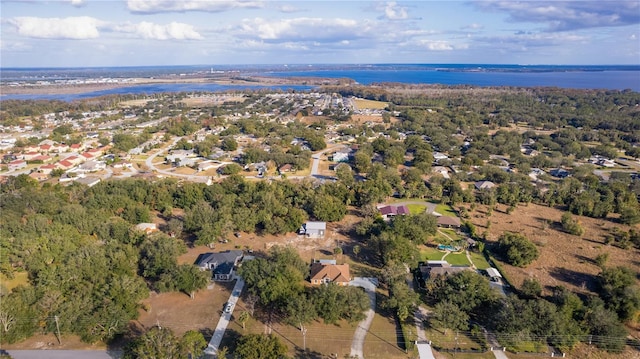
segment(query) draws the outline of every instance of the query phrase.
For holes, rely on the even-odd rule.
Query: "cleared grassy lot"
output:
[[[385,102],[377,101],[364,99],[354,99],[353,101],[358,109],[384,109],[389,106],[387,102]]]

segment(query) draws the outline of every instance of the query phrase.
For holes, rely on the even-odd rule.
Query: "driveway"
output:
[[[313,162],[310,175],[311,177],[315,177],[319,175],[319,163],[322,155],[326,153],[326,152],[335,151],[342,148],[347,147],[342,145],[338,145],[336,146],[332,146],[325,149],[312,155]]]
[[[356,277],[348,284],[350,285],[364,288],[370,300],[370,309],[367,310],[365,319],[359,323],[354,335],[351,347],[350,356],[357,358],[364,358],[363,353],[364,340],[366,335],[373,320],[375,313],[376,299],[375,290],[378,284],[377,278]]]
[[[208,346],[205,350],[205,354],[215,356],[216,354],[227,327],[230,321],[238,299],[241,293],[245,283],[242,278],[238,277],[237,281],[233,289],[230,297],[228,302],[232,307],[230,312],[228,313],[223,312],[217,325],[213,335],[208,345]]]

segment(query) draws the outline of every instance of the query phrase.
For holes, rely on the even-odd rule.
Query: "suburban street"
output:
[[[377,278],[356,277],[348,284],[350,285],[364,288],[369,298],[371,308],[366,313],[366,318],[358,324],[352,341],[350,355],[357,358],[364,358],[363,352],[364,340],[375,315],[376,299],[375,291],[378,284]]]
[[[223,311],[219,321],[216,327],[213,335],[209,343],[207,348],[205,350],[205,354],[209,355],[216,356],[218,349],[225,332],[228,325],[231,320],[232,315],[239,297],[244,287],[245,282],[242,278],[238,277],[237,281],[233,289],[228,301],[232,306],[231,310],[228,314]]]

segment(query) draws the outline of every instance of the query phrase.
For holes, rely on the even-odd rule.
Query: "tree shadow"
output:
[[[307,359],[323,359],[326,357],[321,353],[315,351],[309,350],[311,349],[303,350],[302,348],[296,347],[295,351],[294,358]]]
[[[242,335],[238,332],[236,330],[227,328],[225,332],[219,347],[219,349],[222,348],[226,347],[228,350],[228,352],[232,353],[236,351],[238,341]]]
[[[578,287],[583,287],[590,291],[597,291],[597,286],[595,277],[589,274],[575,271],[569,269],[558,267],[556,267],[550,270],[550,275],[554,278],[561,281],[572,284]]]
[[[580,261],[588,263],[593,264],[595,265],[596,263],[594,259],[581,255],[577,254],[576,253],[575,258],[576,258]]]

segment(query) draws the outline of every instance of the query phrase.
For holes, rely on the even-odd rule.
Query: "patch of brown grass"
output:
[[[560,220],[564,211],[535,204],[518,206],[512,214],[506,214],[506,206],[499,205],[488,218],[486,206],[479,206],[471,215],[471,222],[477,226],[478,234],[486,230],[487,219],[492,223],[488,231],[489,242],[495,242],[502,233],[508,231],[522,234],[536,244],[540,252],[539,258],[525,268],[514,267],[507,264],[502,265],[513,285],[520,286],[525,278],[534,278],[540,282],[548,295],[551,287],[561,285],[577,293],[595,294],[595,278],[601,270],[595,263],[595,259],[599,254],[609,253],[608,265],[626,266],[640,273],[640,251],[632,248],[626,250],[603,243],[604,237],[611,229],[616,227],[627,232],[631,227],[618,224],[608,219],[597,219],[580,216],[573,216],[582,223],[586,234],[580,237],[564,233],[560,228]]]

